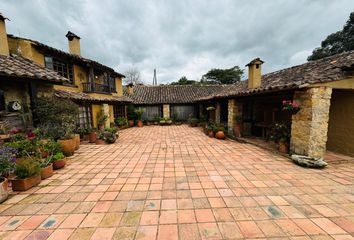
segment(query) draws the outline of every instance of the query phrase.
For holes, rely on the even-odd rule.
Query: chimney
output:
[[[248,68],[248,89],[257,88],[261,86],[261,65],[265,62],[260,59],[260,58],[256,58],[246,65]]]
[[[3,16],[1,12],[0,14],[0,55],[10,56],[9,55],[9,49],[7,37],[6,27],[5,20],[9,20],[9,19]]]
[[[134,85],[131,83],[127,85],[127,92],[129,95],[133,94],[134,91],[133,90]]]
[[[80,37],[73,33],[69,31],[68,32],[66,35],[67,39],[68,37],[69,48],[69,52],[72,54],[76,55],[81,56],[80,43]]]

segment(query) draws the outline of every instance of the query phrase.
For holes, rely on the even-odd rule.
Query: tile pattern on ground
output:
[[[112,145],[82,145],[76,154],[70,158],[68,166],[56,172],[54,176],[41,182],[40,185],[25,192],[11,194],[10,198],[0,205],[0,239],[177,239],[245,239],[249,238],[276,239],[353,239],[354,231],[354,163],[347,162],[330,166],[323,170],[306,169],[295,165],[285,158],[254,146],[229,140],[218,140],[206,137],[200,129],[183,125],[179,126],[146,126],[142,128],[132,128],[121,131],[118,141]]]

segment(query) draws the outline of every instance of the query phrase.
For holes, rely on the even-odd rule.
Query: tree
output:
[[[227,69],[213,69],[209,70],[206,74],[202,76],[201,83],[206,84],[233,84],[240,81],[244,71],[239,68],[239,66],[234,66],[234,67]]]
[[[342,30],[336,32],[331,34],[321,43],[321,47],[314,49],[311,55],[307,59],[308,61],[320,59],[326,57],[347,51],[354,50],[354,12],[352,12],[348,20],[344,26]]]
[[[189,80],[184,76],[182,77],[176,82],[173,82],[169,84],[171,85],[194,85],[199,84],[199,82],[194,80]]]
[[[142,83],[140,73],[138,69],[134,68],[130,68],[123,74],[127,77],[124,80],[125,84],[131,84],[135,85],[140,84]]]

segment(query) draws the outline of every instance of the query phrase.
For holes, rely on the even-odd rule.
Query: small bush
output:
[[[39,162],[35,160],[30,158],[27,158],[17,162],[15,166],[15,170],[14,172],[16,176],[20,179],[24,179],[32,176],[36,176],[40,174],[41,168]]]

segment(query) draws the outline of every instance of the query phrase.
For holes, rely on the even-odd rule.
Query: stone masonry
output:
[[[300,91],[296,91],[294,95],[294,101],[301,104],[301,110],[292,116],[291,139],[291,152],[302,155],[306,155],[312,157],[323,157],[326,150],[327,134],[328,129],[329,111],[332,88],[322,87],[311,88]]]
[[[163,104],[163,117],[166,118],[170,118],[170,105],[168,104]]]
[[[236,114],[237,112],[236,103],[235,99],[229,99],[228,102],[228,133],[229,135],[233,135],[233,129],[235,122]]]

